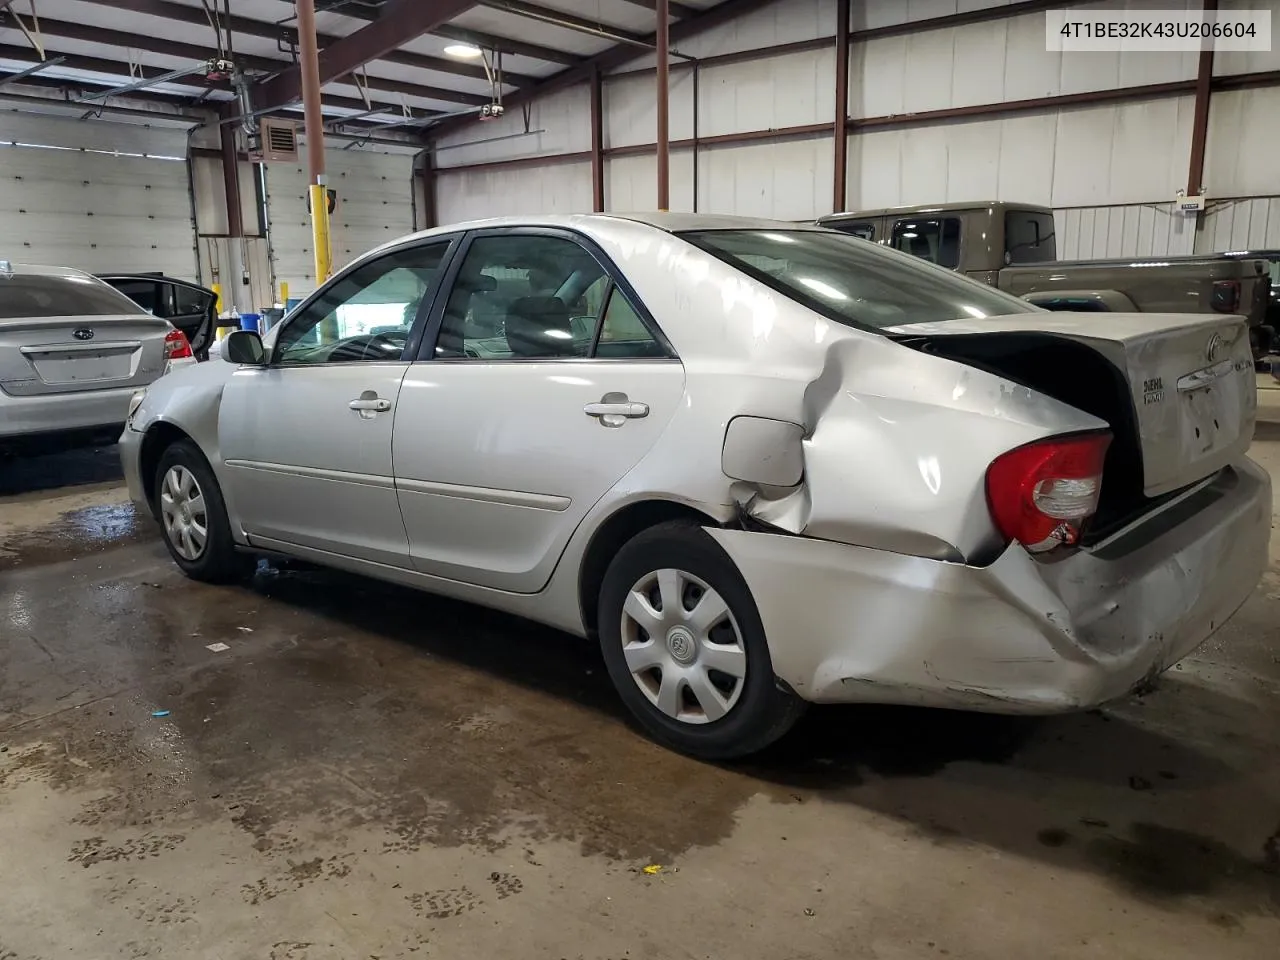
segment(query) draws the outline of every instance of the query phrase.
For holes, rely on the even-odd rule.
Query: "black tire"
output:
[[[212,469],[198,447],[190,440],[182,440],[169,445],[160,456],[155,477],[153,511],[160,523],[162,536],[172,558],[185,575],[193,580],[216,584],[230,583],[245,578],[254,566],[253,558],[237,551],[232,535],[224,500]],[[161,501],[164,481],[170,469],[180,466],[194,476],[204,500],[207,535],[202,552],[195,560],[181,555],[166,530]]]
[[[676,521],[661,524],[643,532],[622,547],[608,567],[599,596],[598,630],[604,661],[618,693],[637,721],[652,738],[674,750],[702,759],[727,760],[756,753],[783,736],[803,713],[806,703],[780,685],[774,675],[764,629],[754,599],[734,563],[705,531],[692,522]],[[662,569],[676,569],[703,582],[724,600],[745,650],[745,675],[736,701],[721,718],[698,723],[686,722],[663,712],[642,689],[627,663],[623,635],[623,608],[632,587],[648,575]]]

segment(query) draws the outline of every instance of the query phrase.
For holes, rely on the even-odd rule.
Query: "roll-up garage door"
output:
[[[12,113],[0,118],[0,260],[75,267],[92,273],[154,271],[189,280],[198,280],[185,129],[101,121],[90,121]]]
[[[326,152],[327,186],[338,194],[330,225],[333,268],[335,272],[354,258],[380,244],[413,232],[412,181],[413,155],[377,153],[366,150],[330,150]],[[268,229],[273,273],[276,283],[289,283],[290,297],[302,295],[315,289],[314,253],[307,198],[307,173],[304,165],[270,164],[266,166],[266,186]]]

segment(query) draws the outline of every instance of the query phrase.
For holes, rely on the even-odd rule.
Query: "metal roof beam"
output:
[[[208,18],[199,6],[189,6],[167,0],[84,0],[90,3],[208,28]],[[483,66],[457,61],[451,59],[397,50],[386,54],[378,59],[404,66],[482,80],[488,79]],[[278,41],[287,35],[296,34],[295,28],[280,23],[258,20],[234,14],[229,18],[233,33]],[[504,70],[504,79],[514,87],[535,83],[538,78]],[[337,11],[359,19],[375,19],[376,15],[360,9],[345,10]],[[320,33],[317,38],[322,48],[336,44],[341,38],[335,35]],[[41,22],[42,28],[46,22],[42,16]],[[243,59],[243,55],[237,54],[237,59]]]
[[[321,51],[319,58],[320,85],[340,79],[352,73],[365,64],[397,49],[400,45],[425,33],[474,6],[476,0],[390,0],[377,18],[366,26]],[[266,108],[283,106],[301,99],[301,68],[295,65],[256,88],[255,102]],[[472,95],[446,91],[437,88],[433,98],[468,103],[472,102]],[[395,89],[383,81],[384,89]],[[488,98],[479,98],[482,103]]]

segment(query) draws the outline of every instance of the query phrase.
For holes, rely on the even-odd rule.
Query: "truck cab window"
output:
[[[1008,211],[1005,216],[1005,263],[1011,265],[1051,262],[1057,259],[1053,214],[1028,211]]]
[[[899,220],[894,225],[892,236],[892,247],[945,267],[953,269],[959,266],[959,253],[961,222],[959,218],[948,218]]]

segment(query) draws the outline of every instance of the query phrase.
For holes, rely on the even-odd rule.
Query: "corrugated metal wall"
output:
[[[123,271],[159,271],[192,281],[198,277],[185,129],[122,123],[83,123],[71,118],[13,113],[0,114],[0,257],[14,261],[69,266],[92,272]]]

